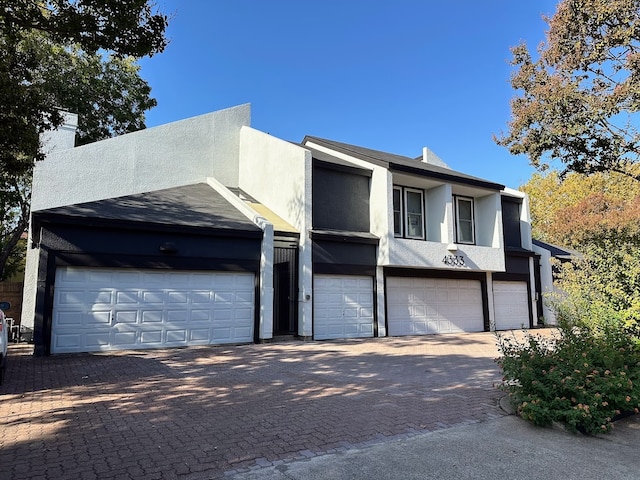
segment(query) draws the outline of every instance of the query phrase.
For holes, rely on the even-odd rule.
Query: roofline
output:
[[[257,227],[254,229],[244,229],[205,227],[182,225],[178,225],[141,221],[118,219],[92,218],[64,214],[52,213],[45,210],[33,212],[32,217],[33,225],[36,231],[43,227],[54,225],[79,226],[88,228],[97,227],[104,227],[122,230],[129,230],[179,233],[195,235],[226,237],[259,238],[263,237],[263,231]]]
[[[466,185],[500,191],[506,188],[504,185],[469,176],[461,176],[455,174],[459,173],[451,169],[451,173],[442,172],[434,170],[416,167],[412,167],[389,161],[382,160],[371,155],[351,149],[348,144],[343,144],[339,142],[332,142],[328,140],[317,137],[306,135],[302,142],[303,147],[306,141],[319,144],[323,146],[352,156],[359,159],[385,168],[391,171],[401,172],[424,177],[433,178]],[[418,161],[405,156],[384,152],[379,152],[392,157],[396,157],[400,160],[418,162]],[[420,163],[423,167],[430,164]],[[444,170],[444,167],[438,167]]]

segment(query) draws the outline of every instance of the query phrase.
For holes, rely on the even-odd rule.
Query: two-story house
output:
[[[33,187],[32,216],[23,305],[23,324],[33,327],[37,354],[265,341],[288,334],[314,340],[492,330],[532,326],[539,315],[535,300],[542,287],[536,283],[536,257],[532,251],[526,195],[498,184],[453,171],[426,148],[420,158],[414,159],[312,137],[297,145],[250,128],[250,106],[245,105],[74,148],[74,115],[69,115],[67,125],[48,136],[48,158],[35,166]]]

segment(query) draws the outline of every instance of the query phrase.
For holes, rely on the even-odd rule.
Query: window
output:
[[[393,199],[394,231],[394,235],[399,236],[403,236],[402,205],[402,191],[400,187],[393,187]]]
[[[455,197],[456,230],[456,235],[457,243],[466,244],[475,244],[474,227],[474,213],[473,198],[465,197]]]
[[[424,203],[423,196],[423,192],[420,190],[405,188],[405,207],[406,211],[405,220],[405,230],[407,238],[411,238],[424,239],[424,228],[423,207]]]
[[[400,237],[416,239],[425,239],[424,214],[424,194],[422,190],[404,187],[393,186],[394,235]]]

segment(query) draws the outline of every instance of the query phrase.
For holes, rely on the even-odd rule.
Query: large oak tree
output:
[[[8,276],[20,260],[19,240],[27,225],[29,208],[29,181],[34,161],[44,157],[39,138],[44,131],[57,128],[62,122],[61,109],[79,114],[78,145],[145,128],[145,111],[157,104],[150,96],[150,87],[139,75],[137,59],[162,52],[166,46],[165,30],[168,20],[166,15],[156,12],[150,0],[0,0],[0,213],[4,214],[0,222],[0,280]]]
[[[511,80],[512,87],[519,92],[511,101],[512,118],[508,125],[508,132],[495,140],[515,154],[526,154],[534,166],[544,169],[555,161],[563,162],[565,170],[587,174],[610,171],[617,172],[640,181],[640,175],[629,168],[640,160],[640,140],[638,112],[640,108],[640,0],[561,0],[553,17],[547,18],[549,29],[535,57],[524,43],[514,47],[512,64],[517,68]]]

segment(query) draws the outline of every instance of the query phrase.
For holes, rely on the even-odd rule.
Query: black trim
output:
[[[322,160],[317,158],[315,152],[312,152],[313,158],[313,167],[318,168],[322,168],[335,171],[347,173],[364,176],[370,178],[372,177],[372,170],[365,169],[354,165],[347,165],[345,161],[345,163],[335,163],[332,161]],[[309,149],[311,148],[305,147],[303,147]]]
[[[492,280],[497,281],[529,281],[529,274],[519,273],[514,273],[496,272],[492,274]]]
[[[33,226],[33,231],[37,231],[41,228],[47,228],[51,226],[67,225],[70,226],[80,226],[84,228],[104,228],[112,230],[144,232],[164,232],[208,236],[225,237],[248,238],[261,238],[263,234],[262,230],[237,229],[214,227],[189,226],[181,225],[173,225],[143,221],[127,221],[116,219],[105,219],[67,216],[63,214],[43,213],[35,212],[32,214]]]
[[[510,256],[519,257],[532,257],[536,256],[536,253],[532,251],[521,248],[515,247],[505,247],[505,251],[506,255]]]
[[[496,183],[476,179],[460,177],[455,175],[432,171],[427,171],[420,168],[403,165],[395,163],[390,163],[388,168],[392,173],[395,172],[408,173],[414,175],[436,179],[452,183],[462,184],[471,186],[500,191],[504,188],[504,186]]]
[[[463,270],[418,269],[411,267],[384,267],[385,275],[390,276],[407,277],[430,278],[440,278],[463,279],[486,280],[486,272],[482,272]]]
[[[329,264],[327,263],[313,263],[313,274],[325,274],[348,275],[376,276],[376,266],[364,265]]]
[[[355,232],[331,230],[314,230],[309,230],[309,235],[312,240],[321,240],[339,242],[378,245],[379,241],[378,237],[370,233],[364,232]]]
[[[55,252],[49,256],[55,259],[55,266],[80,266],[92,268],[130,268],[141,269],[215,271],[246,272],[260,272],[260,261],[255,260],[187,257],[163,256],[116,256],[105,254]]]

